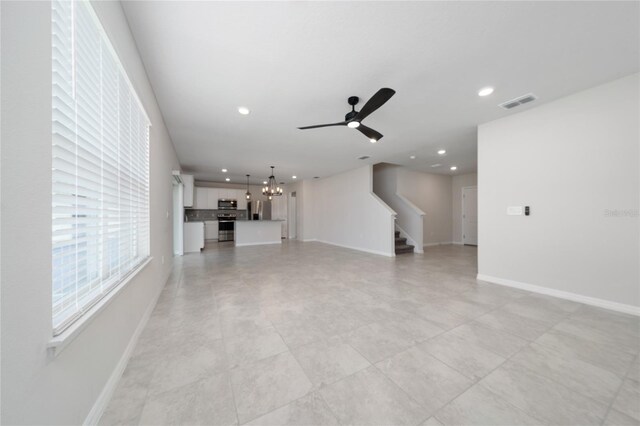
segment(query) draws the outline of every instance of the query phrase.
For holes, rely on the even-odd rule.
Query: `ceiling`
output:
[[[476,171],[476,126],[638,71],[640,61],[639,2],[255,2],[123,1],[124,9],[183,169],[202,180],[244,182],[248,172],[256,183],[268,176],[270,164],[276,166],[276,177],[281,181],[329,176],[368,163],[391,162],[427,172],[450,174],[449,166],[457,165],[459,174]],[[354,94],[362,99],[356,110],[381,87],[392,87],[397,93],[390,101],[363,122],[385,136],[373,145],[360,132],[344,127],[297,130],[301,126],[341,121],[350,109],[346,99]],[[530,92],[536,94],[539,100],[507,112],[496,104]],[[484,86],[495,86],[494,94],[481,98],[476,93]],[[252,110],[246,117],[237,112],[239,105]],[[442,148],[448,151],[443,158],[435,152]],[[367,154],[369,160],[356,159]]]

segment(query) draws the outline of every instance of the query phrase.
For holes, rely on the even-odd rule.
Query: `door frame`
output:
[[[184,183],[178,183],[174,181],[172,187],[172,199],[173,221],[172,225],[173,235],[173,244],[172,251],[174,256],[182,256],[184,253],[184,237],[183,233],[184,215]]]
[[[291,191],[288,198],[287,203],[288,218],[287,229],[287,234],[289,239],[298,239],[297,230],[297,214],[298,210],[297,199],[297,191]],[[295,207],[292,210],[292,204]]]
[[[465,220],[464,222],[465,216],[465,189],[478,189],[477,185],[472,185],[470,186],[463,186],[461,189],[461,241],[462,245],[466,245],[465,242]],[[473,245],[469,244],[471,246],[477,246],[477,244]]]

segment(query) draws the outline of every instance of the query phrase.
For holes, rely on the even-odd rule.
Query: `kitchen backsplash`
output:
[[[217,216],[219,212],[223,213],[227,213],[236,212],[236,219],[242,220],[247,218],[247,210],[209,210],[189,209],[185,209],[185,221],[204,221],[217,220]]]

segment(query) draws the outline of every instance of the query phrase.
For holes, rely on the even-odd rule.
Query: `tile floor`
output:
[[[317,243],[288,242],[280,246],[242,247],[215,244],[201,253],[177,259],[175,268],[142,335],[100,424],[307,425],[439,425],[481,424],[488,425],[546,424],[565,425],[640,425],[640,319],[563,300],[476,281],[476,248],[446,245],[427,249],[427,253],[386,258]]]

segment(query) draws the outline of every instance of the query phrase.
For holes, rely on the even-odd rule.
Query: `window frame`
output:
[[[118,73],[118,78],[122,80],[128,89],[131,105],[137,105],[141,119],[146,121],[141,125],[146,131],[147,145],[146,164],[142,167],[146,167],[146,217],[142,218],[146,226],[147,237],[145,253],[140,259],[130,258],[131,264],[130,268],[120,276],[101,280],[104,290],[84,303],[81,308],[55,325],[53,311],[51,313],[51,328],[52,338],[48,343],[47,347],[57,353],[79,334],[98,313],[104,309],[127,285],[135,277],[152,261],[151,250],[151,166],[150,162],[151,152],[151,131],[152,123],[140,98],[111,40],[90,1],[86,0],[75,1],[71,0],[72,7],[83,7],[88,14],[93,28],[99,35],[102,47],[107,49],[105,53],[111,55]],[[51,291],[51,301],[53,309],[53,273],[49,284]],[[98,245],[102,246],[106,244],[106,239],[101,239]],[[137,234],[134,238],[126,242],[130,243],[141,236]],[[132,229],[139,229],[139,223],[135,223]],[[51,34],[53,38],[54,29],[52,20]],[[105,262],[98,269],[107,267]],[[52,61],[52,77],[55,72]],[[52,97],[52,112],[55,110]],[[52,138],[54,138],[54,132],[52,128]],[[54,205],[52,200],[52,214]],[[52,220],[52,232],[54,224]],[[51,255],[53,260],[53,249]],[[132,260],[137,260],[134,264]]]

